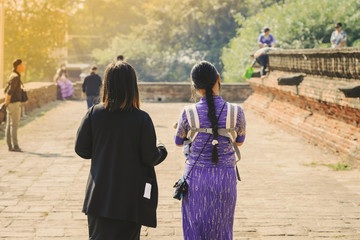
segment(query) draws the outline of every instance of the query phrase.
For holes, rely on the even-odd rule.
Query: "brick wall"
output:
[[[42,82],[33,82],[31,83],[27,83],[25,84],[25,88],[27,91],[28,96],[29,100],[26,103],[25,108],[26,106],[26,111],[30,111],[36,108],[40,107],[45,104],[56,100],[56,95],[57,87],[56,85],[52,83]],[[0,103],[4,103],[4,98],[3,89],[0,89]]]
[[[267,79],[263,80],[259,78],[253,78],[248,81],[255,92],[245,103],[245,108],[252,108],[265,117],[279,123],[285,127],[303,136],[318,145],[342,154],[349,162],[360,167],[360,103],[359,98],[346,98],[342,92],[337,89],[340,87],[344,87],[360,85],[359,79],[345,77],[329,77],[331,71],[327,68],[329,72],[323,76],[319,75],[319,70],[313,74],[307,73],[302,82],[298,87],[294,86],[278,86],[277,81],[278,77],[288,76],[300,72],[304,68],[308,69],[310,67],[305,64],[301,65],[297,64],[297,70],[291,73],[291,67],[294,62],[288,63],[280,57],[285,55],[290,62],[291,57],[286,56],[286,50],[282,50],[281,54],[273,53],[276,58],[276,62],[273,61],[273,66]],[[281,61],[284,65],[280,71],[277,65]],[[272,55],[269,55],[270,66],[272,61]],[[356,69],[355,67],[347,66],[348,69]],[[297,50],[297,54],[302,51]],[[293,54],[293,50],[289,53]]]
[[[189,83],[139,83],[139,89],[142,102],[143,101],[176,102],[188,102],[191,98],[191,91]],[[31,83],[26,83],[25,86],[28,94],[29,100],[26,104],[26,110],[30,111],[49,102],[61,99],[60,90],[54,83],[35,82]],[[222,95],[225,100],[236,102],[244,102],[253,92],[248,83],[237,83],[235,84],[222,84]],[[69,99],[74,100],[80,100],[82,92],[82,82],[74,82],[75,94]],[[3,89],[0,89],[0,103],[4,102],[4,98]]]
[[[25,88],[27,92],[29,100],[26,102],[25,107],[27,112],[40,107],[50,102],[55,101],[58,99],[58,90],[59,92],[58,86],[51,82],[31,82],[29,83],[25,83]],[[81,97],[81,82],[76,82],[78,83],[74,83],[75,93],[71,99],[76,100],[80,99]],[[0,89],[0,103],[4,103],[4,93],[3,89]]]
[[[154,101],[177,102],[186,102],[191,100],[192,95],[191,90],[190,83],[186,82],[182,83],[164,83],[166,82],[158,83],[150,83],[140,82],[139,87],[140,94],[142,101]],[[250,86],[246,83],[232,83],[234,84],[227,83],[222,84],[221,94],[224,99],[228,101],[237,102],[243,102],[251,95],[253,91]]]

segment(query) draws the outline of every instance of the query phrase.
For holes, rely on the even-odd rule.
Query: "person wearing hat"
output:
[[[17,132],[19,124],[21,111],[22,92],[21,85],[22,87],[21,77],[21,73],[25,72],[25,66],[21,59],[16,59],[13,63],[13,71],[10,76],[7,87],[5,89],[6,98],[5,99],[5,105],[7,108],[6,134],[6,138],[8,146],[8,150],[16,152],[22,152],[21,147],[20,149],[17,136]]]
[[[269,27],[265,27],[263,31],[264,32],[259,35],[258,42],[259,48],[268,47],[276,47],[276,43],[274,37],[270,33],[270,29]]]
[[[90,70],[90,75],[85,78],[82,86],[83,94],[84,96],[86,93],[87,104],[88,108],[92,107],[94,105],[99,103],[100,101],[100,90],[102,86],[102,81],[101,77],[97,74],[97,68],[96,66],[92,66]]]
[[[342,29],[342,24],[339,22],[334,25],[335,29],[332,34],[330,40],[331,44],[331,48],[341,48],[345,46],[346,45],[346,41],[347,39],[346,34]]]

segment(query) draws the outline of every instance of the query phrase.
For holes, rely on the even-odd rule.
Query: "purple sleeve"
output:
[[[178,122],[178,126],[176,131],[175,140],[175,144],[179,145],[183,145],[184,141],[187,136],[187,134],[190,130],[190,126],[187,120],[186,113],[185,109],[182,113]]]
[[[263,43],[263,36],[264,35],[260,34],[258,40],[258,42]]]
[[[240,143],[244,142],[246,133],[246,125],[245,116],[242,108],[239,105],[238,110],[237,120],[236,124],[235,129],[237,133],[236,143]]]

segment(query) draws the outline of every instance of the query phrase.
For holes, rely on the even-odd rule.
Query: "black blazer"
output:
[[[158,199],[158,190],[154,166],[162,162],[167,157],[167,152],[164,146],[156,146],[156,136],[153,124],[150,117],[146,112],[139,110],[131,112],[124,112],[120,111],[110,112],[104,108],[104,104],[98,104],[89,109],[82,121],[77,134],[75,149],[76,153],[81,157],[87,159],[91,159],[91,167],[86,189],[86,193],[83,208],[83,213],[115,219],[130,221],[143,225],[151,227],[156,227],[156,211]],[[150,199],[144,197],[145,186],[148,181],[152,186]]]

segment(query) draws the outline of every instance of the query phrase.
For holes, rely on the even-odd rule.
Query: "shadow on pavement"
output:
[[[28,113],[27,114],[26,118],[21,118],[19,128],[20,128],[26,125],[36,119],[43,116],[49,111],[63,103],[63,101],[62,101],[56,100],[58,101],[51,102],[47,104]],[[0,125],[0,139],[3,139],[5,136],[5,127],[6,127],[5,123],[1,124]]]
[[[30,154],[30,155],[34,155],[46,158],[72,158],[75,156],[73,155],[65,155],[54,153],[39,153],[31,152],[23,151],[23,153]]]

